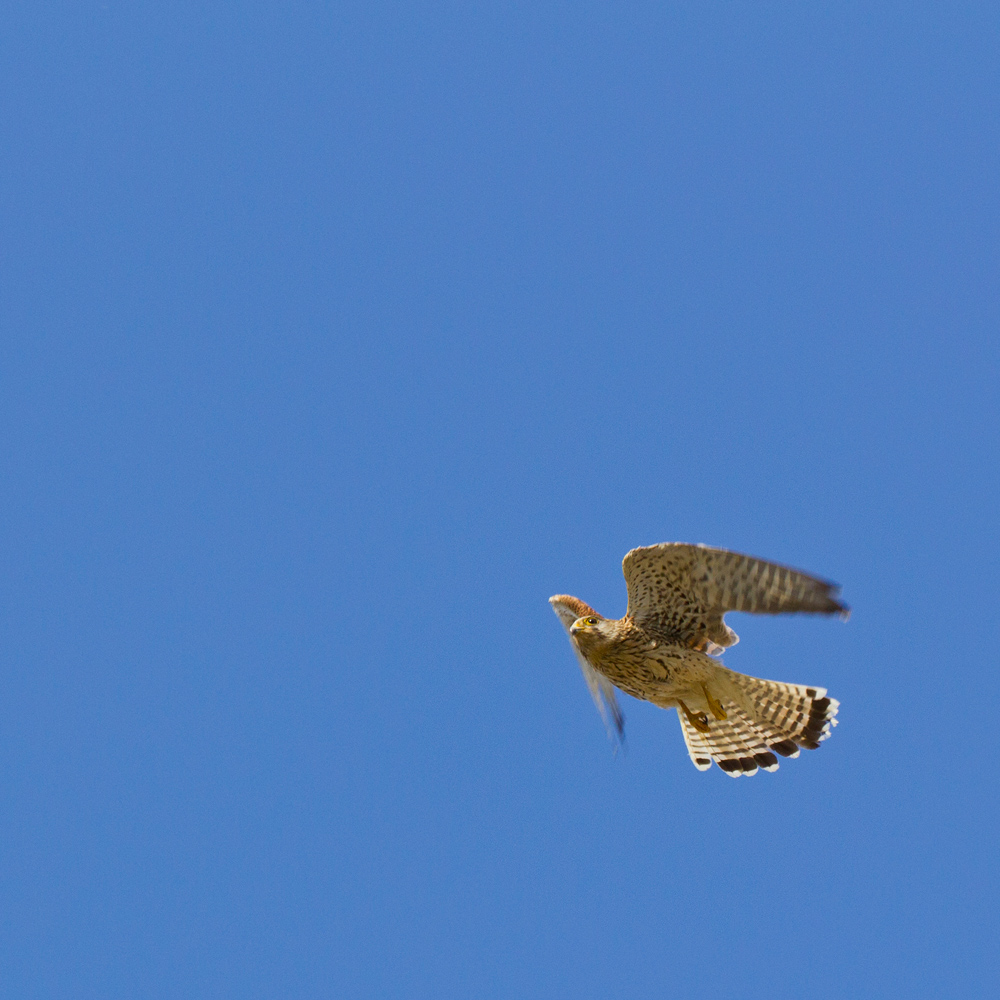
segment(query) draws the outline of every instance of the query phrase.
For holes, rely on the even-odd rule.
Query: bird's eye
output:
[[[590,617],[585,620],[587,625],[595,625],[598,623],[598,619],[594,617]]]

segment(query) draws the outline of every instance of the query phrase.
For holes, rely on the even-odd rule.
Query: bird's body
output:
[[[757,679],[728,670],[713,656],[739,640],[722,619],[728,610],[774,613],[801,611],[847,615],[847,608],[834,598],[834,586],[794,570],[724,550],[677,542],[631,550],[622,562],[629,595],[627,614],[619,620],[606,619],[578,598],[560,594],[549,599],[567,630],[599,710],[612,731],[621,736],[623,721],[615,696],[615,688],[664,708],[677,708],[690,757],[698,769],[707,769],[713,760],[733,776],[777,769],[777,755],[798,756],[799,747],[816,748],[834,726],[838,703],[826,697],[826,690]]]

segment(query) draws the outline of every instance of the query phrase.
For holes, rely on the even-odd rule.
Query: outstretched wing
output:
[[[739,641],[735,633],[724,624],[723,617],[728,610],[768,614],[803,612],[849,615],[849,609],[837,600],[838,586],[793,569],[723,549],[680,543],[666,543],[631,550],[623,559],[623,571],[628,589],[628,616],[648,630],[671,636],[684,644],[713,651],[713,647],[728,647]]]
[[[591,666],[583,655],[574,637],[569,631],[570,627],[578,618],[590,615],[598,615],[595,611],[579,599],[564,595],[557,595],[549,599],[553,609],[565,628],[594,702],[600,713],[610,738],[615,742],[616,748],[624,742],[624,716],[618,703],[614,686],[610,681]]]

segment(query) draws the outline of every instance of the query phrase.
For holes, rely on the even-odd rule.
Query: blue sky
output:
[[[630,3],[167,5],[108,2],[9,6],[0,43],[0,91],[6,142],[0,173],[3,667],[0,703],[0,978],[9,997],[481,997],[988,997],[998,988],[996,717],[998,437],[998,12],[993,4]],[[839,728],[821,750],[740,782],[690,766],[675,715],[626,699],[628,751],[615,758],[547,597],[573,592],[609,616],[625,611],[620,559],[631,546],[673,540],[713,543],[788,563],[841,582],[852,620],[732,618],[742,641],[725,662],[749,674],[826,686],[842,703]]]

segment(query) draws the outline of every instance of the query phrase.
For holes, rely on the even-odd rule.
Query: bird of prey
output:
[[[732,777],[778,770],[778,756],[798,757],[800,748],[815,749],[831,734],[839,704],[823,689],[754,678],[728,669],[715,657],[739,639],[723,620],[728,610],[767,614],[794,612],[849,615],[849,609],[836,599],[839,587],[796,570],[723,549],[683,543],[666,543],[630,550],[622,562],[629,597],[626,613],[619,621],[605,618],[578,598],[558,594],[548,599],[567,631],[590,690],[612,737],[622,740],[624,719],[616,699],[615,688],[666,709],[676,708],[690,759],[700,771],[710,768],[713,760]]]

